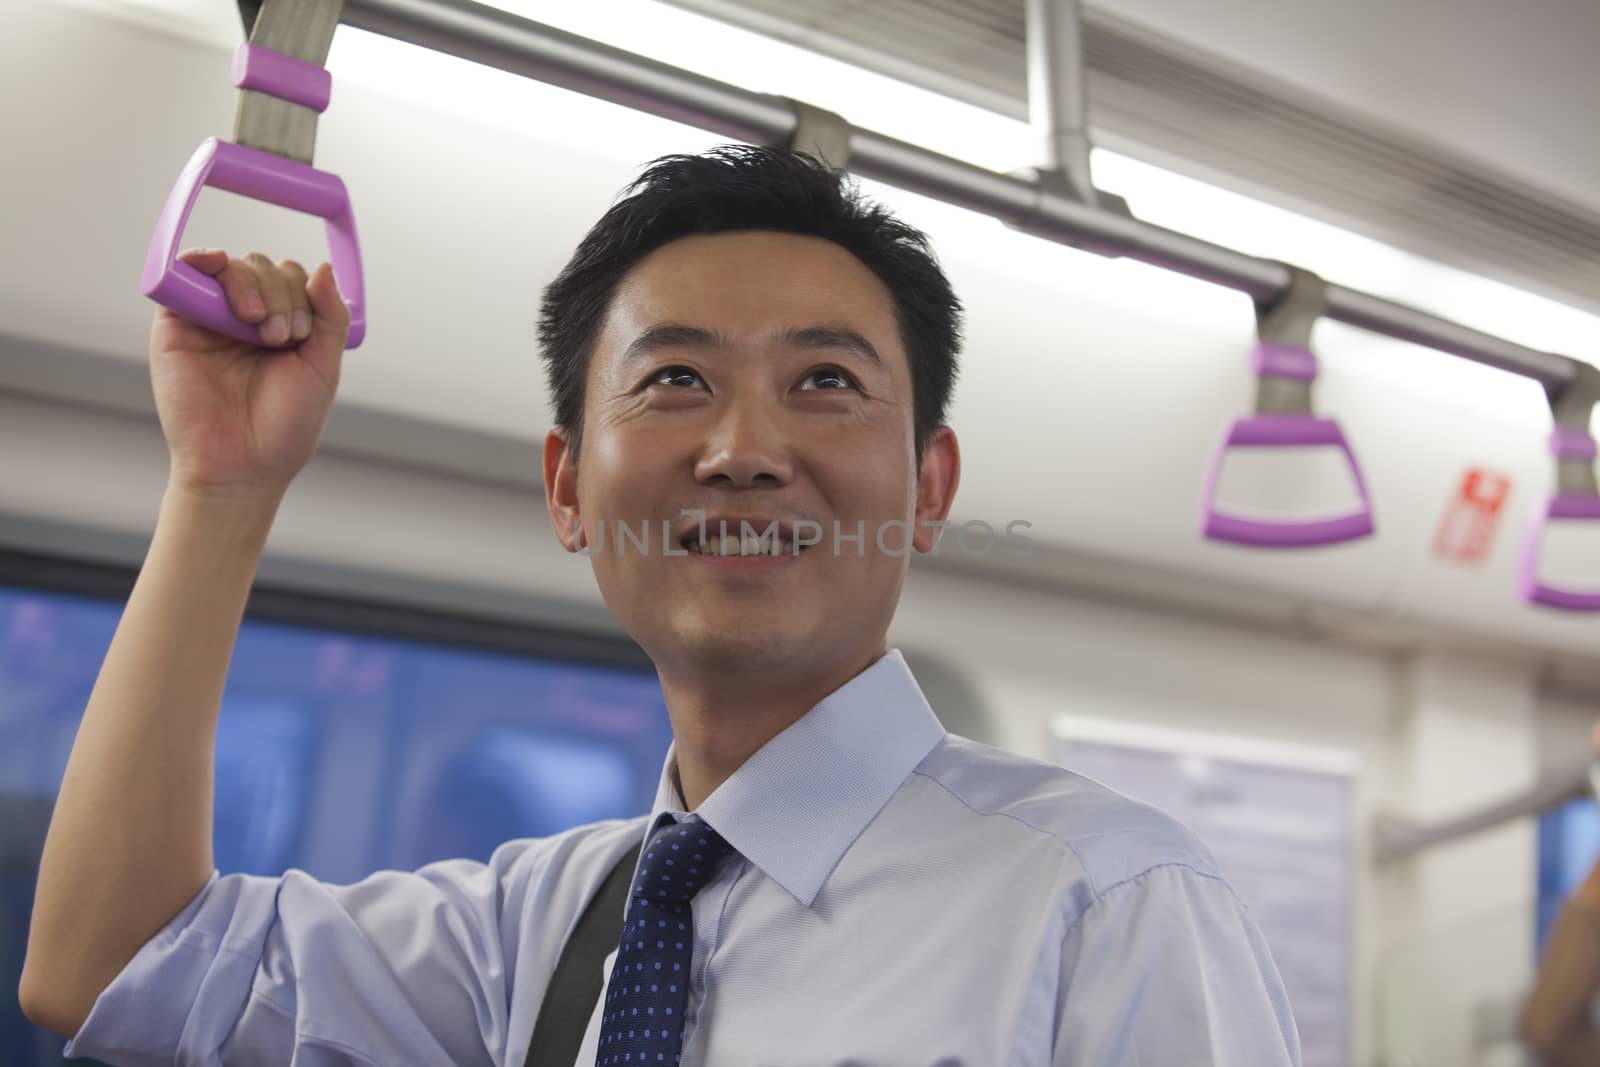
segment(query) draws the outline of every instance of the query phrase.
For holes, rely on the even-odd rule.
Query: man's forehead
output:
[[[892,311],[892,297],[884,283],[854,255],[836,243],[812,236],[758,231],[692,236],[673,241],[642,258],[622,277],[617,293],[636,305],[653,302],[729,304],[739,297],[794,303],[819,300],[845,301],[864,310]],[[664,318],[674,308],[651,308]]]
[[[843,247],[816,237],[760,232],[685,237],[651,253],[624,276],[614,293],[603,331],[602,346],[621,359],[662,339],[687,345],[698,337],[709,344],[812,342],[829,329],[860,337],[865,353],[886,355],[900,344],[892,297],[880,279]]]

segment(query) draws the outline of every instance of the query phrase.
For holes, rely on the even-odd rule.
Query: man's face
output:
[[[652,253],[626,274],[615,294],[589,366],[581,457],[576,467],[558,434],[547,441],[545,464],[552,519],[568,549],[586,544],[603,598],[623,626],[662,668],[770,669],[869,654],[881,643],[896,605],[911,549],[929,551],[935,531],[917,520],[943,520],[956,484],[954,434],[942,429],[926,457],[920,485],[914,457],[912,383],[889,292],[881,280],[842,247],[821,239],[767,231],[682,238]],[[745,556],[702,554],[701,547],[737,552],[742,518],[763,532],[774,519],[795,540],[817,540],[797,553],[788,542]],[[618,543],[619,524],[634,536]],[[695,511],[704,513],[706,546]],[[730,540],[719,537],[725,517]]]

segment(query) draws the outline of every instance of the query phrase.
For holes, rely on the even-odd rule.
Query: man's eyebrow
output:
[[[803,348],[828,348],[849,350],[878,366],[882,366],[882,360],[873,345],[859,332],[845,327],[823,326],[788,329],[779,339],[786,345]]]
[[[663,348],[698,346],[703,347],[726,348],[730,343],[728,339],[714,331],[705,328],[673,323],[662,323],[647,328],[629,343],[621,356],[620,363],[624,366],[645,358]]]
[[[722,334],[707,328],[675,323],[660,323],[645,329],[625,347],[620,361],[623,366],[646,358],[662,349],[680,347],[730,348],[733,343]],[[792,347],[811,349],[841,349],[853,352],[877,366],[882,366],[881,357],[873,345],[859,332],[846,327],[832,326],[791,327],[779,336],[779,343]]]

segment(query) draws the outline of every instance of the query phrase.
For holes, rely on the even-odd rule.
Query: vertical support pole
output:
[[[1041,148],[1039,170],[1059,174],[1063,191],[1081,203],[1094,204],[1100,200],[1090,177],[1090,142],[1087,120],[1087,92],[1082,30],[1078,0],[1027,0],[1027,61],[1030,123]]]

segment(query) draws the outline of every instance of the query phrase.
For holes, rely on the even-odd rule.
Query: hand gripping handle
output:
[[[1357,461],[1336,421],[1300,414],[1261,414],[1236,420],[1230,431],[1214,455],[1204,489],[1203,535],[1209,539],[1260,547],[1287,548],[1336,544],[1370,535],[1374,529],[1369,496]],[[1360,511],[1319,520],[1277,520],[1255,519],[1219,512],[1214,505],[1215,488],[1228,450],[1234,447],[1336,446],[1344,451],[1361,500]]]
[[[364,338],[366,322],[363,271],[354,219],[345,185],[337,176],[275,154],[208,137],[190,158],[168,197],[151,240],[141,279],[141,293],[201,326],[262,347],[295,348],[300,342],[292,340],[276,347],[263,343],[258,326],[242,321],[231,311],[221,283],[176,259],[183,232],[202,187],[209,186],[324,218],[335,279],[351,314],[346,349],[358,348]]]
[[[1539,561],[1544,532],[1550,519],[1600,521],[1600,496],[1567,493],[1552,496],[1536,514],[1525,541],[1521,564],[1520,583],[1523,600],[1574,612],[1600,612],[1600,589],[1584,591],[1558,588],[1539,579]],[[1586,433],[1558,427],[1551,435],[1551,450],[1558,460],[1592,461],[1596,455],[1596,442]]]

